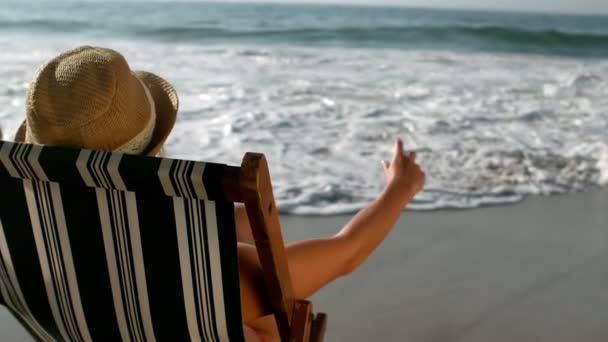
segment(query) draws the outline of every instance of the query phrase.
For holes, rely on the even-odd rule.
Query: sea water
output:
[[[269,160],[277,200],[282,213],[322,215],[353,212],[372,200],[385,184],[381,161],[391,157],[393,138],[403,137],[407,149],[415,149],[427,177],[426,187],[408,207],[415,210],[474,207],[516,202],[528,195],[562,194],[602,187],[608,183],[608,17],[431,10],[390,7],[373,7],[144,1],[124,3],[100,1],[0,1],[0,126],[11,136],[25,115],[25,92],[38,66],[63,50],[86,44],[108,46],[123,53],[133,69],[144,69],[158,74],[176,86],[180,99],[179,119],[165,149],[170,156],[238,165],[245,151],[264,152]]]

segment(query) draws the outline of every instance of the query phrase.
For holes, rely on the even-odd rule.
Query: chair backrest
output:
[[[243,341],[233,204],[223,194],[221,180],[225,165],[26,144],[0,141],[0,299],[38,340],[99,341]]]

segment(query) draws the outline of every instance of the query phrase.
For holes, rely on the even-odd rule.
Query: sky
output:
[[[323,3],[334,3],[376,5],[386,4],[413,7],[452,8],[501,10],[518,11],[547,12],[552,13],[595,14],[608,15],[608,0],[494,0],[490,1],[486,0],[330,0],[326,1],[320,0],[236,0],[234,1],[263,2],[298,3],[306,2]]]

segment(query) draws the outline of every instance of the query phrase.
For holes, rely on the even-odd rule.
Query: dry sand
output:
[[[590,193],[544,198],[530,198],[518,205],[463,211],[441,211],[426,213],[406,212],[385,242],[363,266],[350,276],[338,280],[314,296],[315,310],[325,312],[330,316],[326,342],[356,341],[485,342],[541,341],[562,342],[608,342],[608,191],[600,190]],[[333,234],[349,219],[345,216],[330,217],[282,217],[286,240]],[[4,309],[0,309],[0,341],[30,341],[25,332]]]

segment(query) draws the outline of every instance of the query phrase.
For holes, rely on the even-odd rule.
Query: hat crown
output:
[[[143,71],[131,71],[128,64],[122,55],[116,51],[99,47],[84,46],[60,54],[41,67],[30,84],[27,94],[26,109],[26,118],[15,134],[15,141],[32,143],[109,151],[155,155],[161,148],[174,125],[179,104],[176,91],[167,81],[156,75]]]
[[[27,113],[28,136],[31,142],[113,151],[138,135],[151,120],[151,107],[142,84],[131,71],[124,57],[116,51],[104,48],[84,46],[61,54],[43,66],[34,78],[28,92]]]
[[[101,117],[107,112],[115,99],[117,80],[121,74],[129,73],[126,61],[116,52],[102,48],[82,47],[58,56],[41,68],[31,85],[28,98],[33,118],[43,121],[48,124],[60,126],[69,129],[77,128]]]

